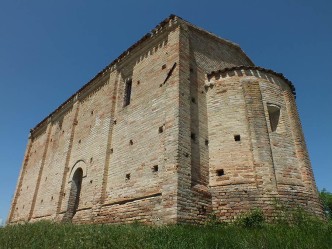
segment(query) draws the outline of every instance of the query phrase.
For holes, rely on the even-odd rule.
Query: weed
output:
[[[206,226],[211,227],[223,225],[227,225],[226,224],[220,221],[220,220],[214,212],[213,212],[208,215],[206,220],[204,224]]]
[[[36,249],[43,248],[64,248],[68,249],[75,248],[137,248],[156,249],[179,248],[183,249],[188,248],[198,249],[221,248],[272,248],[331,248],[332,242],[332,222],[325,222],[318,223],[306,220],[304,224],[302,218],[299,218],[300,222],[291,226],[287,224],[266,224],[261,210],[257,209],[245,214],[240,220],[240,225],[232,224],[225,226],[221,225],[218,219],[213,214],[207,226],[185,225],[157,226],[159,227],[146,226],[142,224],[120,225],[75,225],[68,223],[62,224],[47,222],[37,222],[32,224],[12,225],[0,229],[0,248],[21,248],[19,249],[32,248]],[[264,229],[260,229],[263,225]]]
[[[257,209],[256,207],[256,209],[252,209],[252,210],[246,213],[241,215],[240,217],[236,219],[235,224],[242,226],[240,227],[249,228],[261,228],[265,223],[265,217],[261,209]]]

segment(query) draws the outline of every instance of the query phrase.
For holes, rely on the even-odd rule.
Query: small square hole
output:
[[[200,209],[199,207],[199,214],[201,215],[205,215],[207,210],[206,209],[206,208],[203,204]]]
[[[195,133],[191,133],[191,138],[194,142],[196,140],[196,136]]]
[[[133,140],[130,140],[129,143],[131,145],[133,145]]]
[[[160,126],[158,130],[160,134],[161,133],[165,130],[164,129],[163,126]]]
[[[221,176],[225,175],[225,174],[223,169],[218,169],[217,171],[216,169],[216,174],[217,176]]]
[[[152,168],[152,172],[154,172],[155,173],[159,171],[158,165],[154,165]]]
[[[236,141],[240,141],[241,139],[240,135],[234,135],[234,140]]]
[[[191,99],[192,103],[196,103],[196,100],[193,96]]]
[[[205,143],[206,146],[209,145],[209,140],[207,139],[206,138]]]
[[[129,173],[127,174],[126,175],[126,180],[130,180],[131,176],[131,174]]]

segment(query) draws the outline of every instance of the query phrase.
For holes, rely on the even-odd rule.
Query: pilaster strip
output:
[[[64,170],[62,174],[63,175],[61,187],[59,195],[58,205],[57,206],[56,213],[57,217],[59,215],[63,200],[64,196],[64,190],[65,188],[67,175],[69,171],[69,165],[71,153],[73,145],[73,139],[74,137],[77,120],[79,109],[80,103],[77,101],[75,104],[77,105],[76,108],[74,117],[72,125],[71,133],[70,138],[68,149],[66,156],[66,158]]]
[[[28,220],[30,220],[31,219],[35,208],[36,200],[37,198],[40,185],[41,178],[43,171],[43,170],[45,163],[48,148],[51,132],[52,128],[52,124],[50,121],[47,128],[47,135],[46,142],[42,158],[42,160],[40,168],[38,174],[37,182],[35,190],[33,197],[32,204],[29,215]]]
[[[114,86],[112,97],[111,110],[110,117],[110,121],[108,134],[107,143],[106,153],[104,165],[103,179],[102,184],[101,196],[100,203],[104,204],[106,199],[107,193],[107,186],[109,170],[110,166],[111,156],[112,141],[113,131],[115,116],[115,111],[117,100],[118,95],[117,90],[118,92],[119,76],[119,72],[117,72],[116,79]],[[111,82],[108,83],[111,84]]]

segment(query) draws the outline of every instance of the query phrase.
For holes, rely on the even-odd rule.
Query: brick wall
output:
[[[309,162],[299,119],[294,107],[295,101],[289,85],[278,76],[255,69],[242,69],[216,74],[210,79],[206,81],[209,128],[210,182],[212,197],[212,208],[222,220],[230,220],[255,207],[260,208],[270,217],[276,215],[275,211],[277,200],[287,207],[301,207],[322,217],[322,208],[317,194],[313,176]],[[268,107],[272,103],[280,108],[280,115],[276,131],[272,130]],[[240,135],[240,141],[235,141],[234,134]],[[218,169],[223,169],[222,174],[218,174]],[[294,136],[299,136],[301,143]]]
[[[241,213],[255,207],[261,207],[267,215],[273,216],[275,197],[291,205],[301,205],[307,209],[320,215],[322,211],[317,192],[292,91],[285,79],[279,75],[254,68],[251,61],[238,46],[204,31],[174,16],[168,19],[117,59],[43,121],[32,130],[8,221],[12,223],[45,219],[61,221],[71,219],[76,223],[128,223],[136,220],[151,224],[190,223],[203,223],[209,214],[214,213],[223,220],[232,220]],[[270,103],[281,109],[277,129],[273,132],[270,122]],[[247,69],[236,69],[208,74],[213,71],[241,65]],[[73,179],[77,170],[82,170],[82,177]],[[127,82],[131,82],[130,101],[128,97]],[[80,198],[77,208],[74,204],[80,188]]]
[[[82,185],[79,204],[73,222],[123,222],[135,220],[157,223],[176,222],[177,158],[179,84],[179,73],[177,65],[179,61],[179,27],[169,27],[168,32],[158,33],[142,46],[138,47],[110,71],[98,77],[86,88],[80,92],[59,111],[41,125],[31,136],[31,141],[19,185],[13,205],[14,209],[9,221],[51,219],[61,220],[66,218],[66,213],[73,200],[70,199],[71,185],[73,174],[78,167],[83,169]],[[128,79],[132,80],[131,100],[129,105],[124,106],[125,84]],[[171,69],[173,73],[165,80]]]

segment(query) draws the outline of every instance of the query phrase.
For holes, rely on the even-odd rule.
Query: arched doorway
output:
[[[71,183],[71,185],[68,202],[67,209],[67,211],[64,217],[64,221],[68,221],[72,220],[72,219],[76,213],[79,204],[80,198],[81,186],[82,184],[83,172],[82,168],[77,168],[73,175]]]

